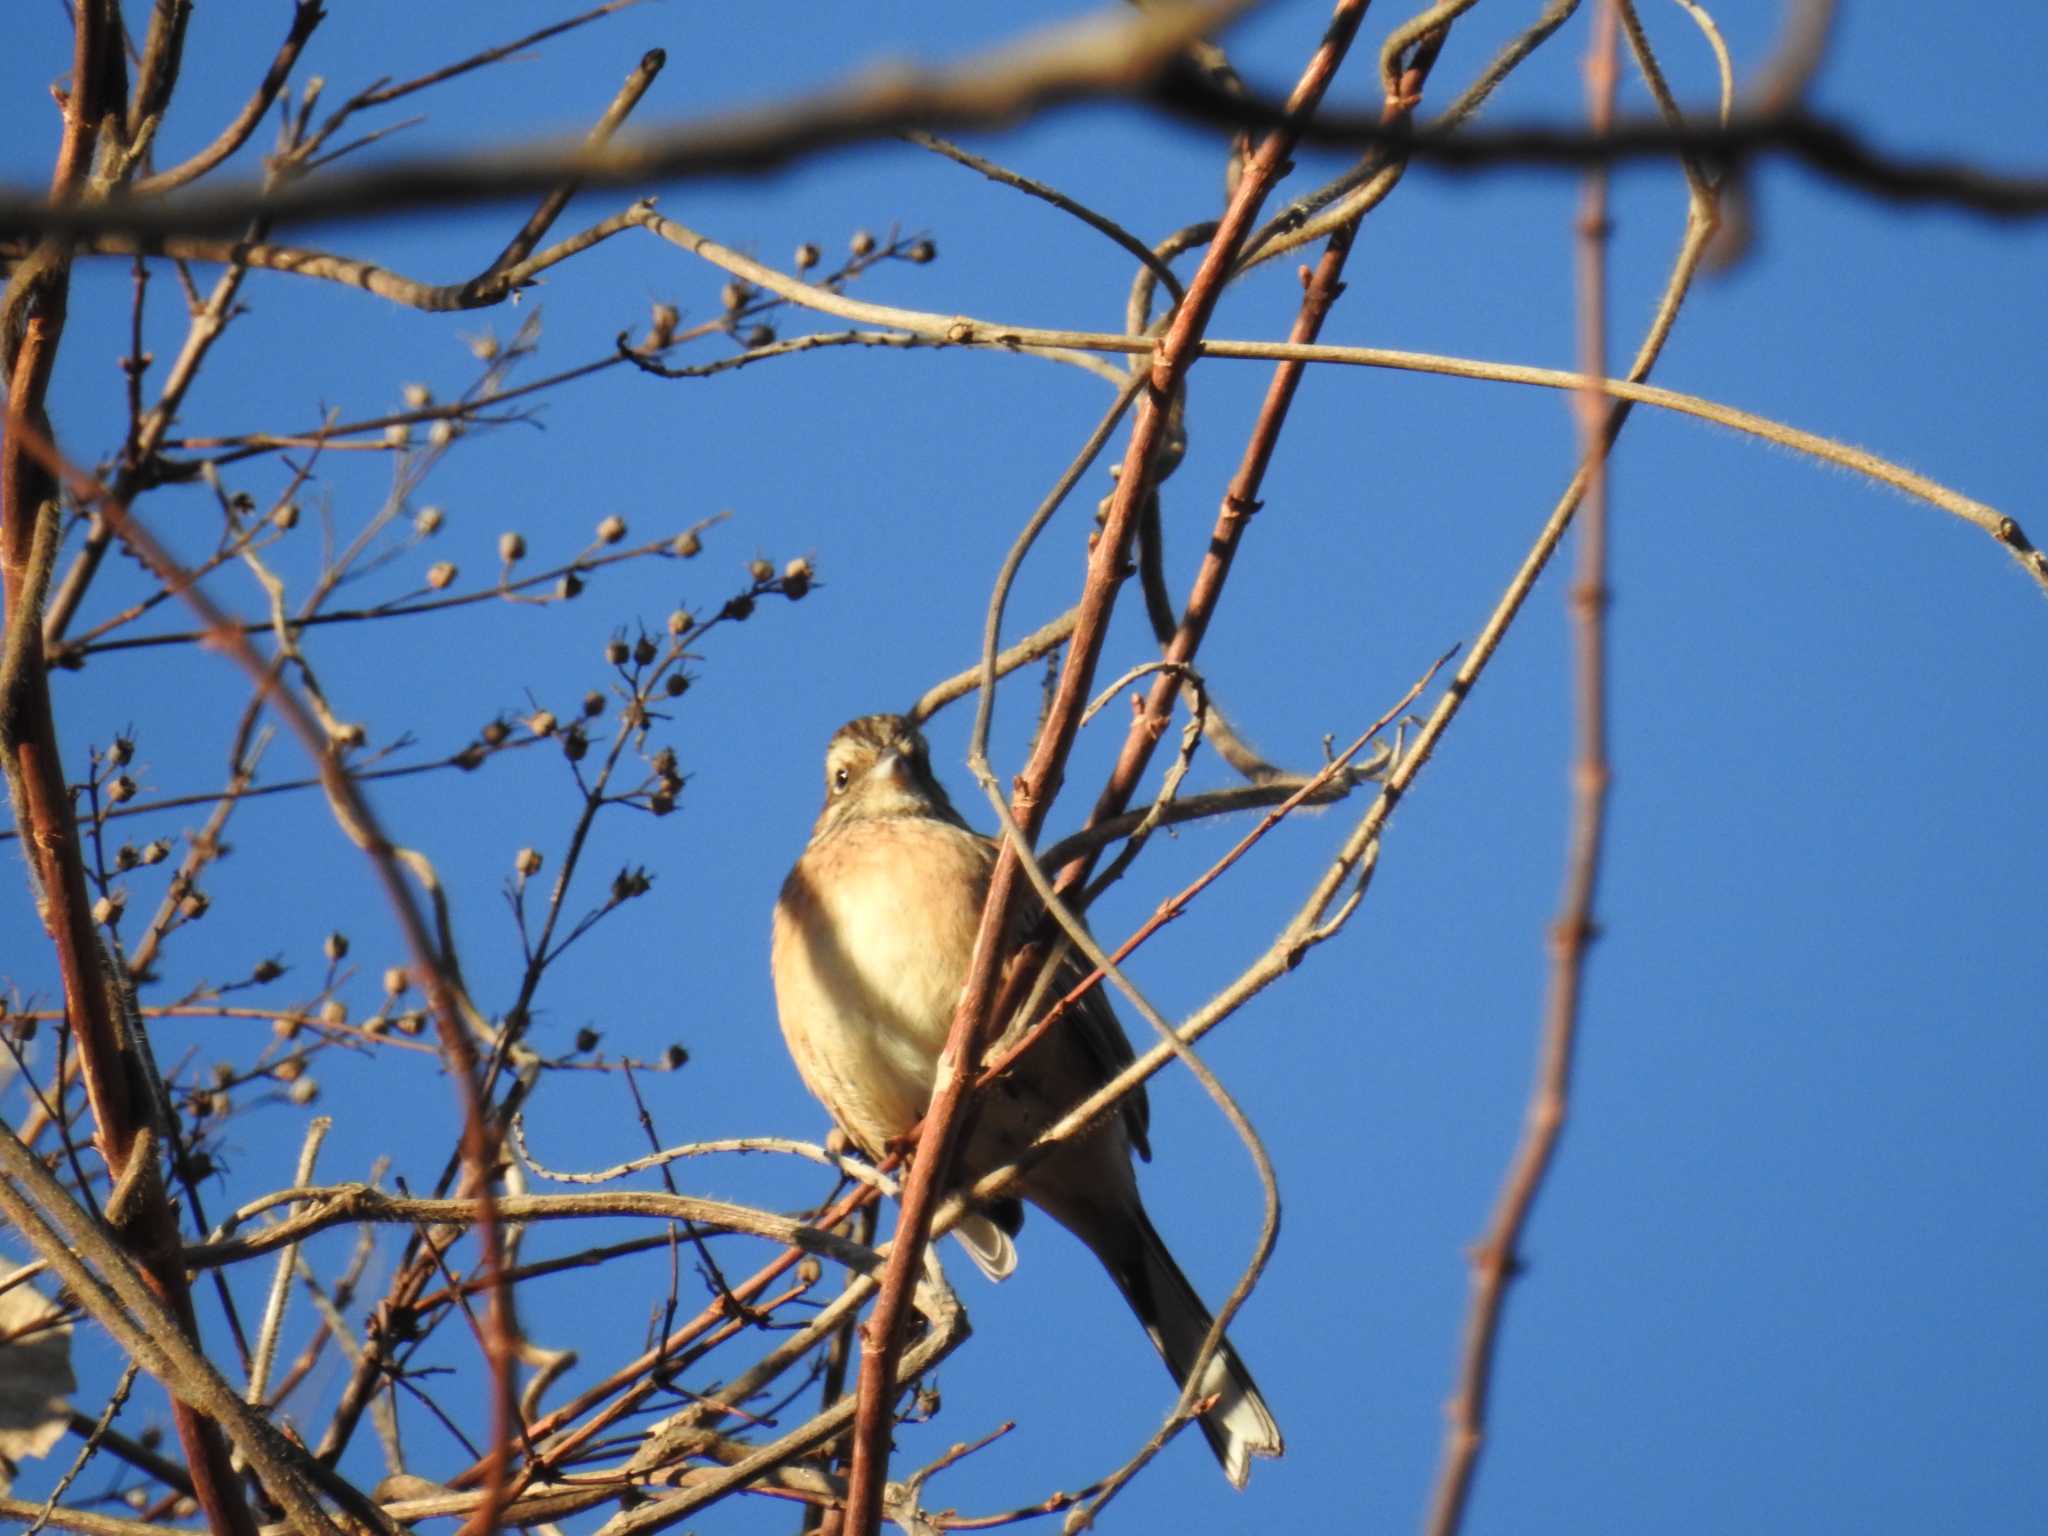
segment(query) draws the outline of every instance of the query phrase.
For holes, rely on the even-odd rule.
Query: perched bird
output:
[[[807,846],[782,887],[773,920],[772,970],[782,1031],[802,1078],[850,1138],[873,1157],[917,1123],[928,1105],[938,1059],[962,993],[997,846],[963,821],[932,774],[926,743],[911,721],[891,714],[854,719],[833,736],[825,758],[826,799]],[[1147,1156],[1148,1105],[1141,1089],[1122,1100],[1121,1114],[1038,1163],[1023,1180],[1021,1194],[1073,1232],[1102,1262],[1177,1380],[1184,1383],[1213,1319],[1149,1220],[1140,1197],[1130,1155]],[[1014,1158],[1049,1124],[1134,1058],[1129,1044],[1100,987],[972,1103],[956,1161],[955,1177],[966,1183]],[[1279,1428],[1241,1360],[1226,1340],[1209,1365],[1197,1396],[1216,1399],[1199,1424],[1233,1486],[1245,1485],[1251,1455],[1278,1456],[1283,1449]],[[1015,1200],[983,1207],[954,1230],[978,1265],[994,1280],[1012,1272],[1022,1208]],[[1083,974],[1070,960],[1062,992]]]

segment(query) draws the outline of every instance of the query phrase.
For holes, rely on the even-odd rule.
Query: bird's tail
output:
[[[1155,1345],[1175,1380],[1185,1386],[1214,1319],[1139,1204],[1133,1199],[1126,1219],[1117,1223],[1112,1242],[1091,1243]],[[1232,1485],[1241,1489],[1248,1479],[1251,1456],[1280,1456],[1284,1448],[1279,1427],[1242,1360],[1226,1337],[1208,1363],[1195,1399],[1215,1398],[1213,1406],[1198,1418],[1199,1426]]]

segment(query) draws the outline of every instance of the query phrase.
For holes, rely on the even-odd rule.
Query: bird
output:
[[[998,845],[968,826],[933,773],[927,742],[911,719],[880,713],[854,719],[833,734],[825,756],[825,801],[806,846],[781,888],[773,918],[771,970],[781,1030],[800,1076],[851,1141],[877,1159],[924,1116],[941,1052],[964,987]],[[1025,1173],[1020,1194],[1074,1234],[1101,1262],[1178,1383],[1184,1387],[1213,1317],[1153,1226],[1140,1195],[1131,1155],[1149,1159],[1147,1102],[1141,1086],[1098,1128],[1063,1145]],[[1099,987],[970,1103],[953,1174],[963,1184],[1013,1160],[1051,1123],[1133,1059],[1132,1048]],[[1215,1400],[1197,1422],[1231,1485],[1245,1486],[1251,1457],[1282,1454],[1280,1428],[1241,1359],[1226,1338],[1211,1358],[1196,1398]],[[978,1207],[954,1231],[975,1263],[994,1281],[1013,1272],[1023,1206],[1014,1198]],[[1069,957],[1056,984],[1062,993],[1079,983],[1086,970]],[[1012,927],[1014,941],[1038,915],[1027,908]]]

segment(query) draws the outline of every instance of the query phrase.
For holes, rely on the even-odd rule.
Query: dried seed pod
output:
[[[641,666],[651,665],[659,655],[659,648],[652,638],[643,634],[635,641],[632,652],[634,661]]]
[[[600,692],[594,690],[586,693],[582,701],[582,712],[586,718],[596,718],[604,713],[606,706],[606,697]]]
[[[420,536],[432,536],[443,526],[445,519],[444,510],[438,506],[429,506],[421,508],[416,514],[413,521],[415,530]]]
[[[323,943],[323,950],[326,957],[330,962],[338,962],[348,955],[351,943],[345,933],[337,930],[329,933]]]
[[[795,249],[794,264],[799,271],[807,271],[817,265],[820,259],[820,251],[818,246],[811,242],[803,242]]]
[[[679,534],[672,540],[671,553],[679,558],[692,558],[700,552],[702,547],[701,540],[698,534],[692,531]]]
[[[284,973],[285,968],[274,958],[267,957],[257,962],[252,969],[250,979],[259,984],[264,984],[276,979]]]
[[[458,573],[458,568],[452,561],[437,562],[428,569],[426,576],[427,585],[434,590],[444,590],[456,580]]]
[[[558,726],[556,716],[550,711],[543,709],[530,716],[526,723],[532,734],[538,737],[546,737],[552,735]]]
[[[915,241],[904,252],[905,259],[917,264],[927,264],[935,259],[936,253],[934,242],[928,238]]]
[[[854,233],[849,242],[849,249],[855,258],[863,258],[873,253],[876,248],[876,239],[868,230],[862,229]]]
[[[503,744],[509,738],[509,727],[504,721],[495,719],[486,724],[480,733],[480,738],[485,745],[494,748]]]
[[[342,1025],[347,1023],[347,1007],[345,1002],[338,998],[330,998],[323,1004],[320,1016],[323,1023],[330,1025]]]
[[[522,847],[515,858],[515,869],[522,878],[529,878],[538,873],[543,866],[543,855],[537,850],[531,847]]]
[[[384,991],[388,996],[395,997],[405,992],[411,983],[408,970],[402,966],[393,966],[386,969],[383,976]]]
[[[501,560],[509,565],[523,558],[527,551],[526,543],[522,535],[512,530],[501,534],[498,544],[498,550]]]
[[[692,616],[686,609],[677,608],[668,616],[666,628],[669,634],[674,637],[680,637],[689,631],[693,623]]]
[[[606,517],[599,522],[595,531],[597,541],[606,544],[616,544],[626,536],[627,526],[623,518],[615,514]]]

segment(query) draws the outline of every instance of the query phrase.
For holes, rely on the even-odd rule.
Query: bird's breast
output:
[[[991,863],[990,845],[973,833],[934,818],[888,818],[842,825],[809,848],[786,882],[775,914],[773,962],[778,1008],[789,1047],[808,1084],[851,1134],[873,1150],[913,1125],[928,1101],[933,1074],[965,979]]]

